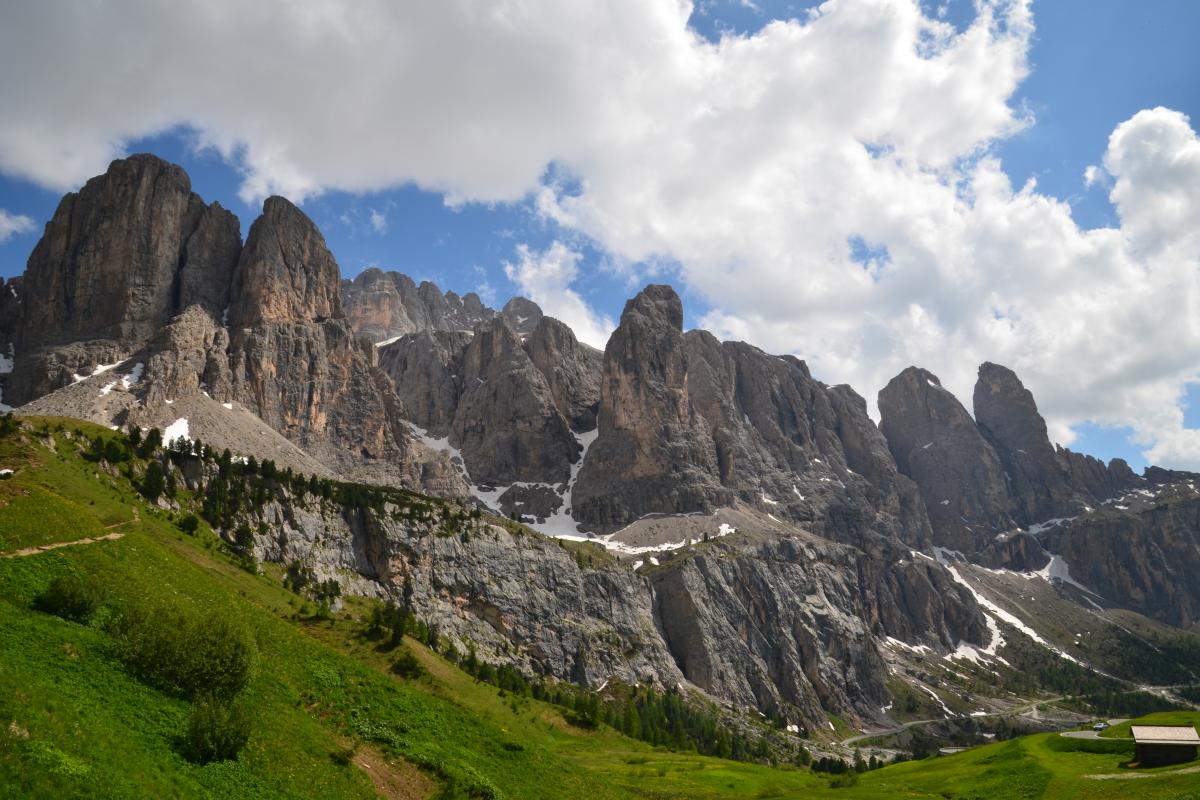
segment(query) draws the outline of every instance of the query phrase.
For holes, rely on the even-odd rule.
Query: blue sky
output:
[[[1033,4],[1035,31],[1027,46],[1028,73],[1006,103],[1031,123],[1015,133],[991,137],[983,151],[995,157],[1016,190],[1035,178],[1037,193],[1068,203],[1081,230],[1121,224],[1104,179],[1085,186],[1084,169],[1101,162],[1114,129],[1139,111],[1163,106],[1200,121],[1200,50],[1193,41],[1200,28],[1200,4],[1186,0],[1153,0],[1135,3],[1112,0],[1045,0]],[[519,259],[519,244],[537,254],[562,241],[578,254],[577,271],[569,286],[600,319],[617,319],[624,301],[647,280],[672,281],[683,293],[689,327],[724,318],[721,292],[704,287],[684,255],[638,260],[638,247],[622,247],[619,234],[599,235],[596,222],[576,222],[545,213],[534,194],[508,200],[450,202],[442,192],[421,190],[412,180],[399,179],[382,189],[357,192],[325,187],[303,198],[303,208],[319,225],[347,278],[372,265],[401,271],[458,292],[477,291],[496,306],[520,291],[504,269]],[[120,152],[152,151],[185,167],[201,197],[220,202],[240,217],[244,235],[261,201],[243,199],[248,168],[229,147],[199,147],[196,128],[175,127],[156,134],[131,136],[119,143]],[[13,234],[0,243],[0,276],[19,274],[43,224],[52,214],[62,191],[9,169],[0,171],[0,210],[33,219],[36,230]],[[699,2],[687,24],[711,43],[726,37],[753,37],[772,19],[804,18],[815,2]],[[1094,414],[1103,425],[1082,417],[1090,412],[1083,408],[1069,421],[1076,437],[1071,447],[1105,457],[1121,456],[1141,468],[1148,442],[1133,443],[1119,412]],[[976,17],[975,6],[966,0],[922,3],[925,13],[965,31]],[[1200,423],[1200,396],[1184,376],[1176,383],[1186,394],[1178,399],[1188,429]],[[850,259],[888,251],[854,239]],[[746,337],[768,348],[775,344],[764,326],[762,338]],[[559,166],[547,162],[541,183]],[[817,377],[835,381],[844,375],[827,376],[816,367]],[[879,386],[855,386],[869,396]],[[794,349],[810,358],[812,346]],[[494,158],[506,158],[501,146]]]

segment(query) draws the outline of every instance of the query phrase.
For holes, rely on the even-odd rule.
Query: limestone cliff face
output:
[[[436,438],[447,437],[450,445],[460,450],[472,481],[482,486],[504,486],[518,482],[564,485],[581,451],[574,435],[594,427],[595,398],[598,388],[599,355],[577,342],[567,326],[544,316],[524,344],[502,314],[476,326],[471,333],[426,330],[405,336],[380,348],[380,365],[394,381],[407,417]]]
[[[317,323],[343,318],[339,297],[339,274],[337,265],[317,227],[290,202],[281,197],[271,197],[265,201],[262,214],[252,225],[233,277],[234,302],[230,309],[229,324],[233,329],[248,328],[271,323]]]
[[[567,482],[571,464],[578,459],[579,447],[565,418],[558,411],[546,380],[525,352],[517,335],[500,319],[478,327],[463,354],[461,369],[463,389],[453,423],[451,441],[460,446],[474,482],[486,484],[508,484],[518,481],[558,484]]]
[[[90,180],[79,192],[65,195],[30,257],[22,282],[20,322],[15,326],[15,348],[20,357],[8,386],[9,399],[22,403],[70,382],[72,373],[89,374],[95,365],[123,357],[145,344],[162,326],[189,304],[196,303],[219,318],[228,297],[229,279],[242,244],[236,218],[217,204],[207,205],[190,190],[190,182],[184,170],[148,154],[113,162],[106,174]]]
[[[997,364],[985,363],[979,367],[979,378],[974,391],[975,414],[980,431],[996,450],[1008,478],[1014,518],[1025,527],[1053,518],[1071,516],[1085,506],[1093,506],[1138,483],[1138,479],[1123,460],[1115,459],[1107,465],[1097,459],[1060,448],[1056,451],[1051,445],[1044,420],[1039,413],[1033,397],[1011,370]]]
[[[231,395],[279,432],[325,463],[336,465],[339,473],[364,479],[398,481],[412,486],[455,485],[452,469],[446,464],[434,478],[427,476],[409,432],[401,419],[399,402],[386,375],[378,369],[374,349],[357,341],[340,308],[338,269],[317,228],[297,207],[281,197],[268,198],[263,213],[252,227],[232,281],[237,299],[229,312]]]
[[[687,379],[689,358],[682,331],[682,304],[671,287],[652,285],[627,302],[618,328],[612,335],[605,350],[598,420],[600,433],[583,466],[574,492],[575,516],[596,526],[610,529],[647,513],[684,513],[729,504],[735,495],[718,481],[718,454],[704,422],[692,409]]]
[[[599,385],[603,359],[602,353],[578,341],[570,328],[558,320],[550,317],[541,317],[523,346],[532,362],[545,379],[558,412],[568,421],[574,430],[583,432],[595,429],[600,395]]]
[[[1200,568],[1200,496],[1193,487],[1196,477],[1176,484],[1147,487],[1046,532],[1041,538],[1046,548],[1064,558],[1073,578],[1097,593],[1106,603],[1134,610],[1163,622],[1185,628],[1200,624]]]
[[[869,553],[806,535],[729,537],[663,560],[663,565],[642,576],[625,564],[599,555],[580,557],[553,540],[481,523],[467,536],[438,536],[438,521],[413,522],[400,509],[333,509],[305,497],[271,501],[249,518],[253,530],[264,520],[272,533],[256,537],[256,554],[264,560],[315,565],[321,577],[335,577],[350,591],[398,600],[406,580],[412,585],[414,610],[464,650],[471,645],[487,660],[511,663],[529,671],[595,687],[612,680],[669,687],[686,680],[721,700],[774,712],[815,726],[831,712],[853,721],[876,719],[887,701],[887,668],[876,645],[876,637],[891,635],[945,649],[960,641],[983,641],[987,634],[973,599],[933,561],[894,560],[906,550]]]
[[[442,292],[433,283],[426,281],[418,285],[409,276],[393,271],[386,272],[370,267],[351,280],[342,280],[341,287],[343,307],[352,328],[357,335],[376,343],[409,334],[428,331],[471,331],[478,325],[501,316],[510,329],[521,335],[530,333],[542,316],[541,308],[525,298],[512,298],[499,313],[487,307],[474,292],[461,296],[453,292]]]
[[[985,363],[980,366],[974,393],[974,411],[979,430],[994,448],[1009,479],[1009,490],[1012,496],[1012,513],[1018,523],[1025,526],[1056,517],[1067,516],[1078,508],[1074,494],[1050,444],[1045,423],[1038,411],[1033,397],[1011,370],[997,364]]]
[[[899,470],[916,482],[924,499],[936,544],[965,552],[974,552],[982,548],[998,534],[1014,527],[1006,478],[999,459],[970,416],[954,396],[942,387],[937,377],[922,369],[911,366],[891,381],[879,394],[880,425]]]

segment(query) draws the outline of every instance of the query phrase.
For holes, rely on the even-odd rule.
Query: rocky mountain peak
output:
[[[1000,532],[1012,527],[1005,475],[996,452],[980,432],[974,421],[954,395],[942,387],[939,378],[919,367],[909,367],[891,380],[879,394],[880,425],[899,470],[916,482],[925,501],[936,544],[973,553]]]
[[[469,292],[461,297],[453,291],[443,293],[432,281],[422,281],[419,285],[406,274],[369,267],[352,280],[342,280],[342,307],[356,335],[376,343],[423,331],[472,331],[475,326],[499,316],[495,310],[485,305],[476,293]],[[517,296],[509,301],[499,314],[513,331],[521,335],[530,333],[542,315],[541,309],[533,302]]]
[[[319,322],[343,317],[339,298],[340,280],[338,267],[318,228],[302,211],[284,197],[272,196],[265,201],[262,214],[252,225],[234,275],[232,303],[229,320],[234,326],[249,327],[266,322]]]
[[[647,286],[633,298],[627,301],[623,310],[620,323],[622,328],[660,326],[682,333],[683,321],[682,302],[672,286],[663,284],[652,284]]]
[[[525,343],[525,349],[531,360],[545,378],[551,391],[555,406],[577,432],[590,431],[596,426],[600,392],[599,384],[603,360],[602,352],[579,342],[570,328],[564,323],[551,317],[541,316]],[[510,301],[504,313],[514,304]]]
[[[75,373],[89,374],[95,365],[119,360],[149,341],[164,324],[190,304],[198,304],[211,314],[219,314],[228,296],[229,279],[241,247],[237,218],[216,204],[208,206],[191,189],[190,181],[183,169],[146,153],[112,162],[106,173],[89,180],[78,192],[64,195],[29,259],[22,283],[20,321],[15,327],[15,350],[21,356],[7,388],[12,399],[21,403],[69,383]]]
[[[1073,493],[1049,440],[1045,421],[1039,413],[1033,397],[1013,371],[1001,365],[986,362],[979,367],[973,402],[978,429],[993,446],[1009,479],[1010,488],[1014,501],[1013,513],[1019,523],[1029,525],[1054,517],[1067,516],[1074,510]]]

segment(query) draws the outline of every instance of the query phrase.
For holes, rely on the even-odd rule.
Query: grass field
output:
[[[353,599],[332,620],[300,619],[298,597],[282,588],[276,569],[250,575],[222,552],[213,533],[203,526],[195,537],[182,534],[163,513],[143,502],[121,478],[112,478],[76,456],[65,438],[51,451],[34,438],[0,439],[0,466],[19,463],[18,474],[0,486],[0,552],[119,529],[124,538],[63,548],[25,557],[0,559],[0,797],[130,797],[280,797],[643,798],[900,797],[913,798],[1103,798],[1200,799],[1200,775],[1161,769],[1131,780],[1119,752],[1094,752],[1056,735],[1042,735],[980,747],[958,755],[894,766],[863,774],[853,787],[830,789],[829,778],[798,769],[781,769],[656,749],[607,729],[574,728],[554,706],[505,694],[472,678],[414,641],[405,642],[425,670],[420,678],[405,681],[389,672],[393,657],[359,636],[365,603]],[[242,699],[254,720],[249,741],[237,760],[197,766],[182,755],[189,703],[134,680],[116,657],[104,624],[106,609],[135,596],[224,616],[246,625],[257,643],[258,665]],[[74,574],[104,589],[106,599],[89,625],[72,622],[34,610],[34,601],[58,575]],[[1101,774],[1122,776],[1114,781],[1086,778]]]

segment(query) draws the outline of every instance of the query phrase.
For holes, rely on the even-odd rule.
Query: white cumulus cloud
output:
[[[557,240],[543,251],[536,251],[523,244],[517,246],[517,261],[505,264],[506,275],[518,288],[521,293],[538,304],[545,314],[558,319],[571,327],[580,341],[602,350],[615,326],[612,319],[596,313],[571,286],[578,276],[580,254]]]
[[[1182,401],[1200,374],[1200,146],[1191,119],[1166,108],[1145,109],[1118,126],[1084,181],[1108,188],[1120,225],[1088,230],[1076,225],[1068,203],[1042,193],[1034,182],[1013,186],[996,156],[996,144],[1036,121],[1012,99],[1027,73],[1034,19],[1028,0],[977,0],[975,20],[958,30],[916,0],[831,0],[799,19],[769,22],[758,32],[707,42],[687,26],[693,4],[679,0],[525,0],[295,4],[286,0],[165,4],[149,0],[8,4],[0,26],[0,70],[26,77],[0,87],[0,170],[56,188],[73,188],[121,154],[132,139],[182,126],[241,170],[246,201],[277,191],[299,200],[330,188],[363,193],[410,183],[445,193],[448,203],[523,201],[533,195],[539,214],[563,227],[564,242],[584,238],[635,279],[665,265],[711,308],[703,322],[721,334],[806,358],[823,381],[851,383],[868,398],[908,363],[929,367],[969,405],[976,364],[987,359],[1014,367],[1034,393],[1060,442],[1082,421],[1131,427],[1151,458],[1200,469],[1200,436],[1183,428]],[[595,313],[576,289],[579,252],[559,242],[540,252],[522,247],[506,271],[516,286],[600,346],[612,324]]]
[[[37,228],[33,219],[25,215],[8,213],[5,209],[0,209],[0,244],[19,234],[31,232]]]

